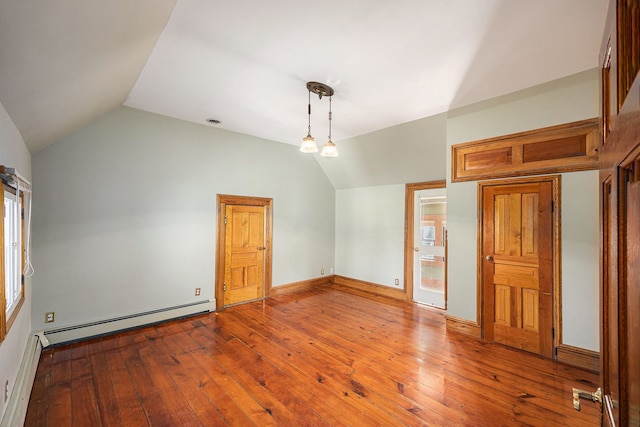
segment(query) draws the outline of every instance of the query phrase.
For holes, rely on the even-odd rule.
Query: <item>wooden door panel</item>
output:
[[[522,329],[515,333],[513,331],[514,327],[509,327],[502,325],[495,325],[494,335],[495,341],[508,346],[539,354],[540,352],[539,333],[525,330]]]
[[[512,325],[511,310],[512,303],[511,298],[511,287],[509,286],[495,285],[495,323],[510,326]]]
[[[494,217],[494,234],[495,238],[494,243],[494,251],[496,255],[508,255],[507,249],[511,246],[507,240],[510,235],[509,229],[507,229],[510,223],[510,219],[508,207],[509,205],[509,197],[506,195],[496,195],[494,204],[495,208]]]
[[[550,181],[529,183],[484,186],[482,195],[483,217],[482,233],[483,261],[483,294],[484,338],[489,340],[541,354],[547,357],[552,357],[552,297],[551,293],[553,276],[552,267],[552,216],[551,212],[552,186]]]
[[[225,231],[225,276],[224,281],[226,288],[224,292],[224,299],[225,305],[235,304],[256,299],[262,298],[264,278],[263,272],[264,254],[264,226],[265,208],[261,206],[227,205],[225,211],[227,223]]]
[[[505,284],[514,286],[525,287],[534,289],[538,289],[539,281],[538,266],[524,266],[511,264],[504,260],[500,259],[495,261],[494,274],[494,284]]]
[[[529,257],[538,257],[538,252],[537,226],[538,218],[538,193],[526,193],[522,195],[522,234],[521,255]]]
[[[618,288],[615,284],[615,265],[610,262],[615,256],[616,239],[614,214],[616,214],[612,177],[608,176],[602,183],[602,242],[602,309],[601,314],[603,326],[601,341],[603,346],[601,365],[601,373],[603,377],[604,406],[604,417],[605,425],[614,426],[619,425],[619,403],[620,399],[619,386],[618,330]]]
[[[539,302],[538,297],[539,295],[537,291],[532,289],[522,289],[522,328],[528,331],[539,332]]]
[[[626,370],[628,381],[628,406],[626,412],[628,422],[630,426],[640,426],[640,338],[640,278],[640,157],[627,168],[627,180],[625,193],[626,199],[622,202],[626,208],[625,217],[626,241],[624,258],[626,262],[624,273],[626,301],[626,327],[624,331],[627,350]]]

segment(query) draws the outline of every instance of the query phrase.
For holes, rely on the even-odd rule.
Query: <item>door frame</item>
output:
[[[552,288],[553,307],[552,311],[553,343],[552,354],[553,359],[557,359],[557,350],[562,342],[562,336],[561,265],[561,216],[560,191],[561,175],[550,175],[548,176],[537,176],[522,178],[513,178],[478,182],[478,189],[477,193],[478,201],[477,244],[477,318],[481,331],[481,336],[484,340],[485,332],[484,305],[484,275],[482,258],[483,254],[483,232],[484,216],[483,207],[484,189],[493,186],[513,185],[550,182],[552,187],[552,201],[553,205],[552,216],[552,272],[553,276]]]
[[[413,272],[414,252],[414,218],[415,212],[414,205],[415,191],[442,188],[446,188],[446,180],[433,181],[414,183],[409,183],[405,185],[405,225],[404,229],[405,233],[404,240],[405,243],[404,248],[404,298],[409,301],[413,301],[413,288],[414,276]],[[445,288],[445,303],[446,301],[446,286]]]
[[[215,285],[216,310],[224,308],[224,303],[225,249],[225,213],[227,204],[228,205],[261,206],[265,208],[265,238],[264,265],[263,274],[264,278],[262,299],[270,293],[272,285],[272,241],[273,217],[272,213],[273,203],[273,198],[217,194],[217,219],[216,242]]]

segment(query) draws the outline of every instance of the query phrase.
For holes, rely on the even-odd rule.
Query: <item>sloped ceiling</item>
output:
[[[382,0],[323,1],[299,0],[260,1],[176,0],[98,1],[94,0],[0,0],[0,100],[33,153],[105,112],[123,105],[203,124],[210,117],[221,121],[220,128],[296,145],[307,132],[307,81],[314,80],[329,84],[337,91],[333,99],[333,141],[338,141],[432,115],[596,67],[607,7],[607,0],[404,0],[393,2]],[[320,143],[327,139],[327,101],[312,98],[312,133]]]
[[[0,0],[0,101],[20,131],[29,149],[33,153],[123,103],[134,85],[174,8],[176,0],[32,0]]]

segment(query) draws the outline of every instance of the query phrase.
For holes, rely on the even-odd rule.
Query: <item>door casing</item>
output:
[[[553,358],[557,359],[556,350],[562,342],[561,331],[562,320],[561,315],[561,253],[560,192],[560,185],[561,179],[560,175],[552,175],[548,176],[539,176],[478,182],[478,186],[477,257],[477,312],[478,322],[481,326],[482,337],[484,338],[485,325],[484,312],[484,275],[482,258],[484,237],[483,232],[484,227],[483,202],[485,188],[493,186],[512,185],[546,182],[551,182],[553,207],[552,216],[552,267],[553,271],[552,288],[553,307],[552,314],[553,318],[552,322],[554,331],[553,336]]]
[[[231,195],[217,194],[217,217],[216,250],[215,285],[216,305],[216,310],[224,308],[224,290],[225,268],[225,227],[224,218],[227,205],[236,205],[263,206],[265,209],[265,238],[264,267],[263,271],[264,279],[264,296],[269,296],[272,286],[272,227],[273,218],[272,213],[273,203],[273,199],[269,198]]]
[[[414,272],[413,268],[414,256],[414,219],[415,211],[414,200],[416,191],[437,188],[446,188],[446,181],[443,180],[429,182],[413,183],[406,184],[405,189],[405,209],[404,264],[404,287],[403,291],[405,300],[413,301],[414,284]]]

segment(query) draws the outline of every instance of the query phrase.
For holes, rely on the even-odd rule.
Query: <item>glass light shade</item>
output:
[[[321,152],[321,156],[326,157],[338,157],[338,153],[337,148],[334,143],[330,140],[325,143]]]
[[[314,153],[318,151],[318,147],[317,146],[314,138],[309,134],[303,139],[302,145],[301,143],[300,151],[304,153]]]

